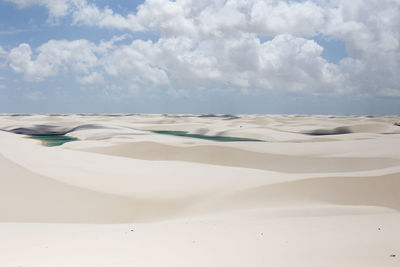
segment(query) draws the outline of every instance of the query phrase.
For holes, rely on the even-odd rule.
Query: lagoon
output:
[[[156,131],[152,131],[152,132],[160,134],[172,135],[177,136],[193,138],[196,138],[208,140],[220,142],[234,142],[243,141],[264,142],[263,140],[257,139],[244,138],[236,137],[216,136],[212,136],[196,134],[190,134],[184,131],[172,131],[158,130]]]
[[[55,134],[57,135],[31,135],[29,138],[40,140],[44,143],[42,144],[49,147],[59,146],[63,144],[68,142],[80,140],[77,138],[64,135],[59,135]]]

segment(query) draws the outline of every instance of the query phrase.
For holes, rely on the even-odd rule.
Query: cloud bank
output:
[[[272,90],[312,94],[342,94],[349,93],[373,95],[400,96],[400,26],[400,0],[394,0],[331,0],[300,1],[256,0],[206,0],[202,1],[186,0],[147,0],[135,10],[127,14],[118,14],[109,7],[98,7],[95,3],[82,0],[7,0],[23,8],[34,5],[41,5],[48,9],[50,21],[67,20],[71,27],[92,27],[119,30],[122,36],[98,43],[87,40],[51,40],[33,49],[28,43],[23,43],[7,52],[7,61],[10,68],[24,75],[26,82],[39,82],[63,74],[73,75],[80,85],[112,84],[125,88],[173,87],[206,90],[217,88],[236,89],[244,94],[260,90]],[[335,64],[326,60],[322,55],[324,48],[317,40],[322,38],[341,41],[345,43],[348,56]],[[122,34],[136,32],[152,33],[159,36],[158,40],[152,41],[133,39],[127,44],[120,40],[128,37]]]

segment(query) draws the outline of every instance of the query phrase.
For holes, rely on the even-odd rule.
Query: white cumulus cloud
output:
[[[152,58],[152,62],[156,62],[170,74],[172,78],[184,86],[199,87],[205,87],[217,84],[223,86],[257,88],[272,90],[301,91],[318,92],[334,88],[340,80],[340,74],[338,68],[321,57],[322,47],[313,41],[285,34],[276,36],[273,40],[262,43],[256,37],[251,35],[240,39],[219,39],[203,40],[196,42],[185,37],[161,39],[151,47],[147,48],[144,52],[148,58]]]
[[[95,45],[87,40],[65,41],[52,40],[32,51],[29,44],[22,44],[10,51],[7,60],[12,69],[23,74],[27,80],[39,81],[62,72],[74,73],[81,84],[107,82],[108,78],[127,81],[145,87],[149,85],[166,85],[196,88],[231,87],[247,92],[254,90],[279,90],[314,93],[356,93],[378,95],[398,95],[400,91],[400,14],[400,0],[314,0],[294,1],[272,0],[145,0],[137,9],[125,15],[118,14],[109,7],[99,7],[95,3],[84,0],[8,0],[22,7],[35,4],[47,7],[51,17],[71,16],[73,26],[85,25],[94,27],[119,29],[123,32],[149,31],[161,34],[158,41],[134,40],[130,45],[122,45],[115,39]],[[344,42],[348,56],[335,65],[322,57],[323,47],[312,39],[323,36]]]
[[[58,75],[59,73],[75,75],[79,83],[84,84],[98,84],[104,82],[104,78],[101,72],[106,72],[109,76],[120,77],[127,81],[139,84],[164,84],[168,83],[168,78],[166,72],[147,59],[140,49],[142,45],[143,41],[134,41],[131,46],[118,46],[115,43],[125,38],[125,36],[115,37],[106,42],[102,41],[97,45],[87,40],[62,41],[51,40],[37,48],[35,54],[32,50],[29,44],[24,43],[11,50],[7,59],[11,68],[16,72],[23,73],[26,80],[39,82],[49,77]]]
[[[108,42],[101,42],[98,46],[86,40],[68,41],[56,41],[52,40],[42,45],[34,54],[28,44],[23,44],[11,50],[8,59],[10,66],[17,72],[22,72],[28,81],[41,81],[47,77],[54,76],[61,72],[66,73],[73,73],[81,84],[104,83],[106,79],[101,73],[124,81],[142,86],[148,85],[152,86],[174,84],[181,87],[200,88],[212,86],[267,89],[268,90],[305,91],[318,93],[329,90],[333,92],[338,86],[341,76],[338,66],[331,64],[321,57],[322,47],[313,41],[285,34],[276,36],[273,40],[262,43],[255,36],[251,35],[238,39],[216,39],[195,41],[187,37],[162,38],[156,42],[136,40],[129,45],[118,46],[113,43],[120,38],[115,38]]]
[[[137,19],[134,15],[130,14],[125,17],[119,14],[115,14],[112,9],[106,7],[103,9],[98,8],[95,4],[88,4],[83,1],[74,6],[76,7],[73,13],[73,24],[92,26],[96,26],[102,28],[106,28],[125,29],[135,31],[143,30],[143,27],[138,23]]]
[[[76,73],[88,73],[90,68],[94,67],[97,63],[96,51],[97,47],[93,44],[86,40],[64,41],[59,41],[51,40],[38,48],[36,57],[32,58],[33,54],[29,44],[24,43],[13,49],[9,53],[8,58],[11,67],[14,71],[23,73],[27,81],[40,81],[48,77],[57,75],[61,71],[72,71]]]
[[[190,0],[171,1],[167,0],[147,0],[139,6],[137,11],[124,16],[115,13],[108,7],[101,9],[93,4],[89,4],[85,1],[80,1],[73,13],[74,24],[123,29],[134,31],[150,30],[160,32],[164,37],[181,35],[190,36],[220,36],[233,35],[244,32],[271,35],[282,33],[287,33],[295,35],[312,35],[318,33],[321,26],[324,22],[324,15],[323,8],[310,1],[296,2],[253,0],[246,1],[238,0],[217,1],[213,0],[198,1]]]

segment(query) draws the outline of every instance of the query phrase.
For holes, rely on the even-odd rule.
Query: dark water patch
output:
[[[184,131],[152,131],[152,132],[160,134],[170,135],[177,136],[185,137],[202,139],[220,142],[232,142],[245,141],[260,142],[264,142],[264,140],[257,139],[243,138],[235,137],[215,136],[211,136],[196,134],[190,134]]]
[[[303,133],[305,134],[315,136],[333,135],[348,134],[352,133],[352,131],[347,127],[336,127],[338,128],[330,129],[317,129],[312,131],[306,132]]]
[[[51,147],[63,145],[65,143],[73,141],[77,141],[79,140],[78,138],[62,135],[32,135],[28,138],[30,138],[42,141],[45,146]]]

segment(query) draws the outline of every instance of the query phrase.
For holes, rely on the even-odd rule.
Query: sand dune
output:
[[[2,114],[0,118],[0,248],[0,266],[250,266],[398,266],[400,255],[398,238],[400,231],[400,166],[398,117],[223,115],[214,114],[202,115],[185,114],[181,115],[40,115],[18,116]],[[220,142],[186,137],[157,134],[154,130],[184,131],[195,134],[261,139],[266,142]],[[26,134],[55,134],[66,134],[79,140],[56,147],[46,147],[39,141],[27,138]]]
[[[228,195],[224,195],[223,199],[231,205],[235,201],[235,207],[253,207],[296,206],[318,204],[329,204],[347,206],[368,206],[384,207],[399,211],[400,209],[400,173],[397,173],[388,175],[372,177],[336,177],[316,178],[273,184],[236,192]]]
[[[1,198],[0,205],[1,212],[0,217],[0,221],[7,222],[38,222],[91,223],[107,222],[112,223],[134,220],[134,201],[126,198],[104,194],[97,192],[91,191],[61,183],[49,178],[41,176],[11,162],[0,155],[0,165],[2,172],[0,179],[1,186],[0,191]]]
[[[310,204],[314,202],[347,205],[380,206],[400,210],[400,173],[393,174],[380,177],[352,177],[316,178],[290,182],[277,183],[270,185],[261,186],[228,194],[214,195],[193,196],[192,198],[182,198],[170,199],[161,196],[157,199],[151,198],[138,198],[107,194],[69,185],[34,173],[8,160],[0,155],[0,166],[3,171],[0,182],[3,186],[0,189],[1,200],[0,205],[1,212],[0,221],[21,222],[49,222],[80,223],[123,223],[140,221],[144,219],[155,221],[176,216],[183,216],[179,212],[190,213],[191,206],[201,206],[203,202],[207,204],[203,209],[223,211],[225,209],[232,210],[245,206],[249,208],[288,205]],[[222,200],[223,205],[219,206]]]
[[[343,172],[367,170],[386,168],[400,165],[400,160],[389,158],[372,158],[350,157],[323,157],[297,156],[273,154],[253,152],[230,147],[208,146],[193,146],[181,147],[173,146],[151,142],[136,142],[132,143],[98,148],[88,148],[83,150],[103,154],[135,158],[147,160],[176,161],[193,162],[236,167],[250,168],[280,172],[299,173]]]

